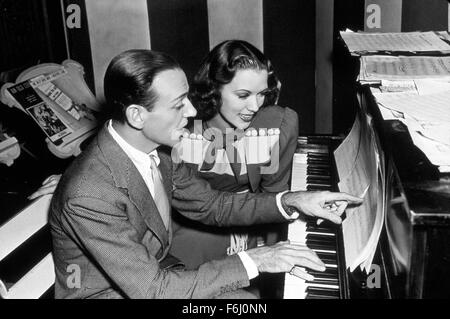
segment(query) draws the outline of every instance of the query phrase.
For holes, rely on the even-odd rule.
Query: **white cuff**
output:
[[[250,280],[258,276],[259,274],[259,272],[255,263],[249,256],[245,251],[242,251],[237,254],[240,258],[247,272],[249,279]]]
[[[281,196],[289,191],[283,191],[285,192],[278,193],[276,196],[276,203],[279,210],[282,215],[288,220],[294,220],[298,218],[299,217],[299,213],[297,212],[292,213],[292,215],[288,215],[284,209],[281,203]]]

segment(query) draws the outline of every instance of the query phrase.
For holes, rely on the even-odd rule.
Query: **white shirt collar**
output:
[[[113,138],[130,158],[137,166],[145,166],[150,167],[151,163],[149,156],[153,156],[155,161],[157,165],[161,162],[156,149],[149,153],[145,153],[137,149],[131,145],[121,137],[113,127],[112,124],[112,120],[110,120],[107,127],[109,132]]]

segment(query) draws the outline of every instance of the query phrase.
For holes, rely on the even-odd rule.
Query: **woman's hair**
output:
[[[278,80],[274,73],[271,62],[266,58],[262,52],[249,43],[241,40],[228,40],[216,45],[203,61],[199,70],[195,76],[190,90],[189,97],[192,103],[197,110],[197,118],[204,120],[208,120],[218,113],[222,104],[221,93],[220,91],[223,85],[230,83],[238,70],[245,70],[249,69],[260,70],[266,70],[268,73],[268,92],[265,96],[265,100],[263,106],[275,104],[279,96]]]
[[[123,122],[126,120],[125,113],[127,107],[132,104],[144,106],[147,110],[151,110],[157,98],[156,92],[152,88],[154,78],[160,73],[167,70],[181,69],[178,63],[171,57],[164,53],[153,51],[140,49],[138,50],[130,50],[122,52],[111,61],[106,71],[104,79],[104,93],[110,118]]]

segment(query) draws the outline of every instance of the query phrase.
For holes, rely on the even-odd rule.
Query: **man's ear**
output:
[[[136,129],[142,129],[144,126],[146,116],[146,112],[148,112],[145,108],[139,105],[134,104],[130,104],[126,109],[125,113],[127,121],[129,125]]]

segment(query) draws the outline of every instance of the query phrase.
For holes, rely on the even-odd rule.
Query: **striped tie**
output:
[[[167,231],[168,228],[170,215],[170,208],[168,198],[163,184],[161,175],[156,163],[153,155],[150,155],[152,177],[154,185],[154,201],[162,219]]]

